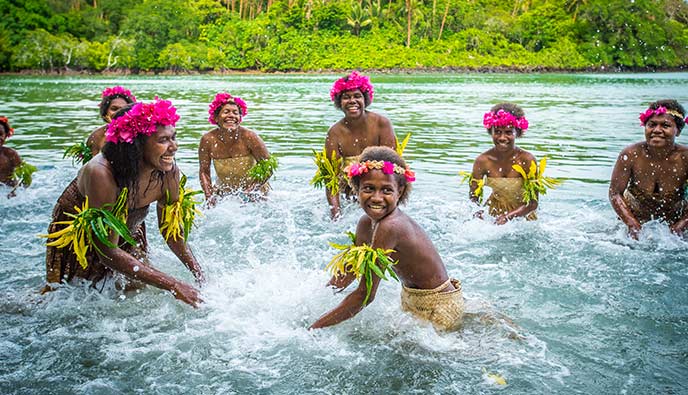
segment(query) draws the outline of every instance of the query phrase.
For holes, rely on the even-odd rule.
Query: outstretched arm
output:
[[[347,295],[344,299],[338,306],[321,316],[316,322],[311,325],[309,329],[317,329],[335,325],[352,317],[359,313],[364,307],[363,302],[365,299],[367,291],[366,286],[365,279],[362,278],[357,288],[351,294]],[[376,292],[380,282],[380,278],[374,275],[370,295],[367,302],[368,305],[373,302]]]
[[[150,285],[172,292],[176,298],[195,307],[201,302],[200,295],[196,289],[150,266],[143,264],[130,254],[119,248],[109,248],[95,239],[96,246],[104,253],[100,256],[100,262],[106,266],[131,278],[136,279]],[[106,204],[111,204],[115,202],[118,190],[111,175],[104,167],[95,165],[84,172],[83,177],[85,177],[84,186],[85,195],[88,196],[91,207],[102,207]],[[118,245],[118,236],[111,232],[110,239],[114,244]]]
[[[642,225],[632,212],[623,198],[623,194],[630,181],[632,172],[632,165],[629,160],[630,154],[625,148],[618,157],[612,173],[609,190],[609,198],[612,206],[619,217],[628,228],[629,235],[636,240]]]
[[[203,285],[205,283],[206,279],[201,267],[193,254],[189,246],[185,241],[183,237],[177,237],[177,239],[170,237],[166,242],[171,251],[178,257],[194,276],[199,285]],[[162,226],[163,212],[163,206],[159,204],[157,206],[158,223],[159,227]]]

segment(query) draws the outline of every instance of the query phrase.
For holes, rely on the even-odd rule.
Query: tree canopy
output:
[[[345,69],[496,68],[564,70],[609,69],[664,69],[685,67],[688,57],[688,5],[682,0],[227,0],[0,0],[4,15],[0,22],[0,71],[59,71],[64,70],[154,72],[169,70],[175,72],[245,70],[274,71],[311,71]]]

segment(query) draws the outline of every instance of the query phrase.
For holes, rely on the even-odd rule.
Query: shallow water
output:
[[[627,238],[607,199],[608,178],[619,150],[644,136],[636,118],[651,100],[669,97],[688,105],[688,73],[602,75],[534,74],[530,75],[476,74],[372,75],[376,93],[371,109],[391,118],[398,136],[413,133],[405,155],[419,176],[409,203],[404,209],[427,230],[452,275],[462,280],[469,311],[487,316],[508,316],[515,325],[498,318],[486,323],[471,318],[462,332],[443,334],[399,311],[399,284],[384,282],[374,303],[354,318],[334,328],[308,333],[307,326],[342,299],[324,287],[327,277],[322,268],[334,253],[326,241],[344,241],[343,231],[353,229],[361,212],[354,205],[346,206],[340,223],[329,222],[324,193],[307,185],[314,171],[310,149],[321,149],[327,128],[341,116],[329,102],[328,92],[335,75],[242,75],[223,77],[1,77],[0,115],[8,115],[17,134],[7,143],[38,168],[33,185],[13,199],[0,201],[0,394],[84,394],[381,393],[547,394],[552,393],[683,393],[688,383],[688,241],[670,234],[664,224],[650,223],[636,242]],[[172,100],[180,112],[178,162],[193,187],[199,188],[196,157],[197,140],[209,128],[206,109],[215,92],[226,89],[246,100],[250,109],[244,125],[259,132],[281,164],[268,202],[248,205],[229,199],[207,212],[189,240],[210,281],[203,291],[205,305],[195,311],[154,287],[127,295],[75,285],[43,297],[37,294],[44,277],[44,241],[34,236],[45,231],[54,201],[78,170],[62,157],[62,150],[101,125],[96,108],[101,89],[121,83],[147,102],[157,95]],[[469,170],[474,158],[492,145],[481,124],[483,114],[494,103],[506,99],[522,104],[532,127],[517,144],[540,157],[548,155],[548,175],[566,179],[564,185],[541,198],[538,222],[516,221],[500,227],[472,218],[466,185],[459,185],[458,170]],[[189,282],[191,277],[154,231],[149,233],[154,265]],[[505,388],[487,375],[494,372],[508,381]]]

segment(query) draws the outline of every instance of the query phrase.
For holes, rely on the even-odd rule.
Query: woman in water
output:
[[[230,194],[240,194],[248,200],[256,200],[266,195],[270,188],[267,181],[274,167],[267,166],[267,174],[257,177],[252,175],[251,171],[258,163],[267,163],[272,160],[265,144],[258,134],[240,125],[247,113],[247,104],[239,97],[235,97],[228,93],[218,93],[209,107],[209,122],[218,126],[205,134],[201,139],[198,150],[199,160],[199,175],[201,186],[205,194],[206,200],[210,206],[214,205],[218,196],[224,196]],[[217,177],[216,185],[212,184],[210,167],[212,162],[214,166]]]
[[[177,147],[175,125],[179,117],[171,103],[163,99],[155,102],[130,104],[118,112],[108,127],[105,136],[107,141],[101,153],[85,164],[57,201],[48,231],[49,241],[46,256],[47,283],[44,292],[51,291],[54,284],[79,278],[91,281],[94,287],[99,281],[115,276],[117,287],[127,289],[146,284],[170,291],[176,298],[195,307],[201,302],[200,293],[195,287],[164,273],[150,265],[147,259],[147,244],[144,220],[151,203],[156,202],[159,228],[168,230],[166,239],[168,246],[192,273],[199,284],[204,281],[203,271],[186,243],[186,232],[191,226],[180,226],[179,218],[184,216],[177,209],[187,193],[180,183],[180,172],[175,162]],[[175,230],[170,238],[170,229]],[[124,222],[118,227],[118,220]]]

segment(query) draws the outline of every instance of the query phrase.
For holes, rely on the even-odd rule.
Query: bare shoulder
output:
[[[535,156],[531,153],[525,150],[518,148],[518,152],[517,161],[527,163],[529,163],[536,160]]]
[[[114,201],[118,188],[109,163],[101,154],[97,154],[92,160],[88,162],[80,169],[77,177],[78,181],[78,188],[83,195],[91,198],[95,198],[99,201]]]
[[[98,136],[103,136],[105,133],[107,129],[107,125],[103,125],[96,128],[90,133],[89,138],[90,139],[92,139]]]
[[[394,212],[379,222],[377,232],[378,237],[383,236],[388,240],[391,239],[398,240],[413,229],[414,221],[398,208]]]
[[[332,125],[331,125],[331,126],[328,131],[327,136],[329,138],[336,137],[334,138],[339,137],[343,131],[347,130],[346,129],[343,123],[343,118]]]
[[[488,150],[477,156],[474,162],[474,167],[484,168],[485,167],[491,162],[491,150]]]
[[[18,152],[12,148],[2,146],[4,147],[0,147],[0,156],[3,156],[7,158],[11,162],[17,164],[21,162],[21,160],[20,156]]]
[[[216,133],[217,129],[218,128],[215,128],[208,131],[202,135],[201,140],[201,144],[206,144],[211,143],[217,139]]]
[[[241,135],[241,137],[248,140],[257,141],[262,141],[262,138],[254,131],[245,127],[241,126],[239,128]]]
[[[386,117],[380,114],[375,112],[370,111],[369,110],[368,115],[378,126],[382,127],[389,126],[391,125],[391,121]]]
[[[619,156],[628,155],[638,156],[642,151],[645,144],[645,142],[638,142],[633,144],[629,145],[622,149],[622,150],[619,155]]]

